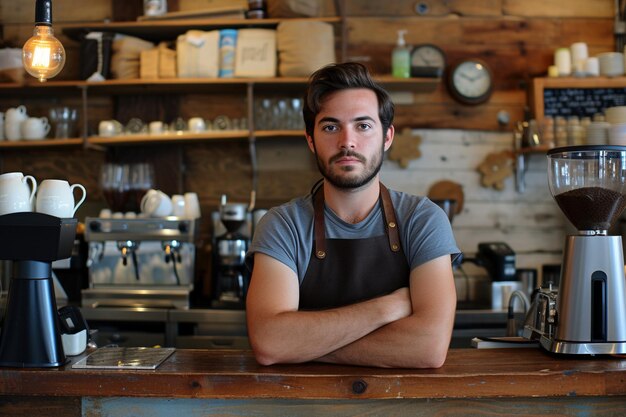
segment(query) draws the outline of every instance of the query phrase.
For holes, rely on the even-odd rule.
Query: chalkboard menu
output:
[[[606,108],[626,105],[626,87],[610,88],[549,88],[545,87],[543,91],[544,116],[566,116],[591,117],[595,114],[604,112]]]

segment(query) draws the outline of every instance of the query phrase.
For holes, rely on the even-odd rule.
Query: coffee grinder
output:
[[[524,335],[530,339],[539,339],[541,346],[551,352],[565,354],[626,354],[626,290],[621,236],[608,236],[608,230],[617,220],[626,206],[626,146],[573,146],[552,149],[548,153],[549,167],[548,180],[550,190],[559,207],[579,232],[566,237],[560,280],[558,290],[554,288],[542,288],[536,296],[530,312],[537,317],[527,319]]]
[[[76,230],[77,220],[73,218],[60,218],[41,213],[29,212],[0,215],[0,259],[13,261],[11,284],[10,284],[0,338],[0,366],[15,367],[59,367],[67,362],[63,347],[59,324],[59,316],[57,312],[51,266],[53,261],[71,257]]]
[[[244,262],[245,255],[249,246],[249,237],[241,231],[248,223],[248,205],[243,203],[228,203],[226,195],[222,195],[219,210],[219,218],[226,230],[224,234],[217,236],[214,240],[213,261],[213,299],[211,304],[213,308],[232,308],[241,309],[245,307],[245,297],[249,283],[250,276]]]

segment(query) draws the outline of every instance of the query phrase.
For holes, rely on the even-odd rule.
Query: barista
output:
[[[424,368],[441,366],[445,360],[453,326],[456,297],[450,257],[459,253],[446,214],[428,199],[387,189],[378,179],[384,152],[392,145],[394,134],[393,119],[394,107],[387,93],[371,79],[365,67],[356,63],[329,65],[313,74],[307,88],[303,113],[306,127],[306,139],[324,178],[312,193],[270,210],[258,224],[247,258],[252,274],[247,300],[248,333],[256,358],[261,364],[290,363],[313,361],[370,366]]]

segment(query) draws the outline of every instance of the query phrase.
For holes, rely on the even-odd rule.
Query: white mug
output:
[[[160,134],[164,133],[164,123],[161,121],[153,121],[149,123],[149,133],[154,135],[155,134]]]
[[[24,105],[21,105],[14,108],[10,108],[6,111],[6,115],[5,116],[6,120],[17,121],[21,122],[27,118],[27,113],[26,109]]]
[[[80,184],[76,184],[70,185],[66,180],[51,179],[47,179],[40,184],[36,200],[36,212],[43,213],[62,218],[69,218],[73,217],[76,211],[84,201],[86,197],[86,189]],[[76,187],[82,190],[82,198],[75,204],[73,192]]]
[[[197,193],[192,192],[188,192],[184,194],[185,208],[185,217],[192,219],[196,219],[201,217],[201,213],[199,201]]]
[[[11,108],[6,111],[4,124],[4,135],[8,141],[14,141],[18,140],[22,138],[21,131],[21,123],[28,118],[25,106],[21,105],[19,107]]]
[[[34,198],[37,188],[37,181],[30,175],[25,176],[20,172],[13,172],[0,175],[0,215],[19,212],[32,212]],[[31,186],[27,185],[30,180]]]
[[[151,189],[143,196],[140,206],[141,212],[153,217],[164,217],[172,214],[173,207],[172,200],[166,194],[159,190]]]
[[[46,117],[30,117],[21,122],[21,130],[22,138],[28,140],[37,140],[45,138],[49,132],[51,127]]]
[[[183,195],[173,195],[172,198],[172,202],[173,206],[172,215],[179,217],[184,217],[185,215],[185,200]]]
[[[99,136],[105,137],[109,137],[118,135],[122,133],[122,125],[119,121],[115,120],[101,120],[98,127]]]
[[[193,117],[189,119],[188,124],[189,131],[193,133],[200,133],[205,131],[206,129],[206,123],[204,119],[200,117]]]

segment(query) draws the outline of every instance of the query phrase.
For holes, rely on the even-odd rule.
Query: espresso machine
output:
[[[190,294],[194,287],[195,255],[195,243],[198,233],[198,220],[170,216],[159,218],[134,218],[130,219],[98,218],[86,217],[85,239],[89,246],[88,264],[89,276],[89,287],[81,291],[82,303],[83,307],[121,307],[190,308]]]
[[[0,337],[0,366],[15,367],[58,367],[68,362],[64,350],[55,297],[54,285],[52,277],[52,261],[69,258],[72,252],[76,230],[77,220],[73,218],[60,218],[41,213],[29,212],[19,212],[0,216],[0,259],[12,261],[12,274]]]
[[[553,353],[585,355],[626,353],[626,295],[622,241],[621,236],[611,236],[607,232],[617,220],[626,206],[626,146],[573,146],[551,149],[547,155],[549,162],[548,180],[551,193],[562,211],[579,232],[566,236],[560,279],[558,289],[551,284],[542,287],[535,295],[525,323],[524,336],[532,340],[538,340],[543,348]]]
[[[249,213],[247,204],[227,202],[227,196],[222,194],[219,210],[219,221],[226,231],[222,234],[218,234],[221,229],[219,223],[214,226],[215,232],[213,256],[213,295],[211,304],[212,308],[227,308],[241,309],[245,308],[245,298],[250,279],[250,275],[244,262],[245,255],[248,249],[250,241],[249,234]]]

